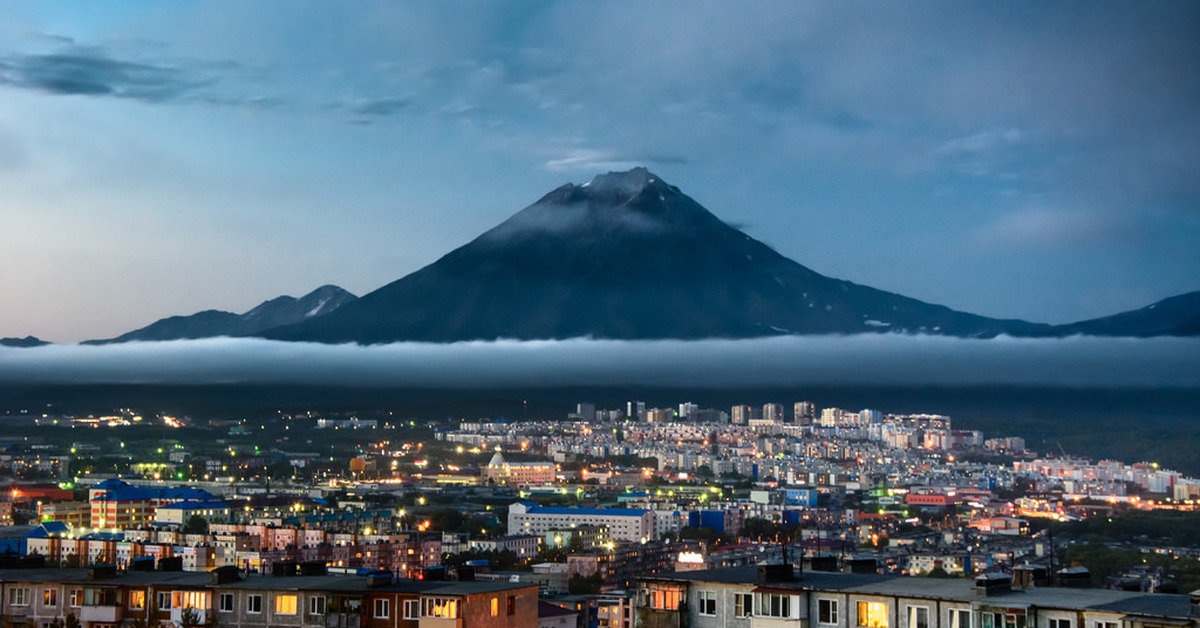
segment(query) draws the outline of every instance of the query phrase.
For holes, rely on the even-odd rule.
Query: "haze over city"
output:
[[[317,3],[124,3],[112,6],[26,2],[0,7],[0,294],[0,336],[34,335],[57,343],[112,337],[164,317],[213,308],[241,312],[282,293],[299,296],[330,282],[362,295],[428,264],[566,182],[584,183],[598,173],[644,164],[746,233],[821,273],[986,316],[1060,323],[1116,313],[1195,289],[1200,237],[1200,49],[1200,12],[1192,4],[1052,3],[878,5],[769,3],[756,5],[651,3],[634,8],[595,3],[363,4],[353,9]]]

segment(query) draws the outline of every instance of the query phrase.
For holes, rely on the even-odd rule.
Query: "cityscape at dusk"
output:
[[[7,2],[0,6],[0,536],[0,628],[1200,628],[1200,110],[1200,7],[1187,3],[574,2],[188,2]]]

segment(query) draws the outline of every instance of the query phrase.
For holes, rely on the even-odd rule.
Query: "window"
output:
[[[517,599],[515,595],[508,595],[506,602],[506,609],[507,615],[516,615],[516,599]]]
[[[175,591],[172,595],[172,604],[174,608],[187,609],[205,609],[209,607],[208,598],[208,593],[204,591]]]
[[[929,608],[924,606],[908,606],[908,628],[929,628]]]
[[[43,590],[43,606],[57,606],[57,590],[48,588]]]
[[[837,600],[818,599],[818,622],[822,624],[834,624],[838,623],[838,607]]]
[[[1072,628],[1072,623],[1070,619],[1049,619],[1049,628]]]
[[[734,615],[737,617],[747,617],[752,615],[753,610],[752,595],[748,593],[736,593],[734,596]]]
[[[374,602],[374,617],[380,619],[385,619],[390,617],[390,600],[386,599],[376,599]]]
[[[457,599],[453,598],[431,597],[424,597],[421,601],[422,606],[421,617],[442,618],[453,619],[458,617],[457,612]]]
[[[309,611],[310,615],[324,615],[326,612],[326,596],[314,596],[309,598]]]
[[[219,597],[219,612],[234,612],[234,596],[230,593],[221,593]]]
[[[403,600],[403,619],[408,620],[419,620],[420,604],[419,600]]]
[[[262,596],[259,594],[252,594],[247,597],[247,613],[258,614],[262,613]]]
[[[71,589],[69,596],[69,606],[73,608],[78,608],[81,606],[82,598],[82,589]]]
[[[157,606],[159,610],[170,610],[172,607],[172,597],[170,592],[157,592]]]
[[[965,609],[954,609],[949,611],[949,628],[971,628],[970,615],[970,611]],[[1116,628],[1115,626],[1110,628]]]
[[[499,610],[499,597],[495,597],[490,599],[490,609],[492,617],[498,616]]]
[[[276,594],[274,597],[274,613],[278,615],[293,615],[297,614],[297,595],[293,594]]]
[[[661,610],[678,610],[683,599],[683,588],[656,588],[648,591],[648,604],[650,608]]]
[[[1094,624],[1094,628],[1118,628],[1118,622],[1102,621],[1095,621]]]
[[[759,593],[757,603],[757,615],[761,617],[786,618],[791,618],[791,595],[768,593]]]
[[[9,593],[9,604],[13,606],[25,606],[29,605],[29,588],[12,588]]]
[[[712,616],[716,615],[717,595],[715,591],[700,591],[698,594],[698,613],[701,615]]]
[[[881,602],[857,602],[857,626],[869,628],[888,628],[888,608],[886,604]]]
[[[134,609],[144,609],[145,606],[146,592],[141,590],[129,590],[129,608]]]

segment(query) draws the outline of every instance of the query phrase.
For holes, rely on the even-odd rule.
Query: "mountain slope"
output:
[[[439,342],[501,338],[544,339],[586,336],[620,339],[751,337],[768,335],[882,332],[918,332],[984,338],[1000,334],[1039,335],[1051,332],[1049,326],[977,316],[818,274],[726,224],[682,192],[641,167],[628,172],[600,175],[584,185],[563,185],[493,229],[429,265],[325,316],[265,332],[264,337],[287,340],[375,343],[405,340]]]
[[[1054,328],[1061,335],[1076,334],[1102,336],[1124,336],[1145,337],[1169,335],[1174,336],[1191,336],[1200,334],[1200,290],[1168,298],[1139,309],[1099,318],[1064,325]]]
[[[219,310],[205,310],[189,316],[175,316],[162,319],[147,326],[108,340],[88,341],[84,344],[101,344],[134,341],[147,341],[204,338],[222,336],[241,336],[252,335],[278,326],[296,323],[325,315],[356,299],[354,295],[337,286],[325,285],[298,299],[290,296],[282,296],[266,301],[241,315]]]

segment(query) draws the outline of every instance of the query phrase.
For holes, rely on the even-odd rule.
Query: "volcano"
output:
[[[590,182],[559,187],[499,225],[425,267],[326,314],[254,335],[283,340],[371,344],[398,341],[449,342],[505,338],[526,340],[574,338],[643,339],[743,338],[787,334],[918,333],[972,337],[1051,335],[1053,327],[1017,320],[1000,320],[970,314],[820,274],[780,254],[723,221],[675,187],[644,168],[595,176]]]

